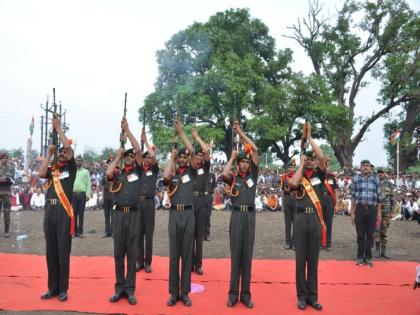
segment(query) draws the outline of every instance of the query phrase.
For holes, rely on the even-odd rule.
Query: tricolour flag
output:
[[[29,129],[31,137],[33,135],[34,125],[34,117],[33,115]]]
[[[398,142],[400,138],[400,134],[399,130],[396,130],[392,135],[390,139],[391,146],[392,145],[393,145],[397,143]]]

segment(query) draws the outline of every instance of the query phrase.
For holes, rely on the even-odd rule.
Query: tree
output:
[[[214,15],[205,23],[195,23],[186,29],[175,34],[166,44],[164,49],[157,52],[157,56],[159,67],[159,76],[155,85],[155,92],[147,96],[145,102],[146,120],[153,135],[153,141],[159,146],[170,146],[173,131],[164,129],[172,127],[175,118],[178,114],[184,123],[195,123],[202,128],[203,132],[214,139],[218,149],[223,150],[229,157],[232,145],[230,124],[234,116],[243,122],[247,121],[245,113],[250,111],[256,91],[263,82],[262,69],[274,56],[274,39],[268,35],[268,28],[260,20],[251,18],[248,11],[244,9],[232,9]],[[140,110],[140,121],[144,111]],[[157,136],[165,138],[159,140]]]
[[[410,80],[410,75],[418,71],[418,61],[411,62],[417,59],[418,44],[412,45],[418,38],[418,18],[403,0],[386,0],[374,2],[366,2],[347,0],[338,12],[334,23],[328,18],[321,17],[322,9],[317,0],[310,4],[309,13],[307,19],[300,20],[291,28],[294,32],[292,36],[286,36],[294,39],[303,47],[312,62],[315,74],[324,78],[332,92],[337,106],[348,108],[348,127],[344,128],[338,137],[328,139],[341,166],[351,168],[354,151],[371,124],[396,106],[413,101],[418,95],[418,91],[405,88]],[[362,88],[366,86],[369,77],[377,78],[387,76],[380,92],[382,109],[363,118],[355,116],[356,98]],[[400,52],[406,52],[411,58],[408,62],[412,67],[405,68],[391,67],[402,63]]]
[[[103,148],[99,156],[99,159],[104,160],[108,160],[110,158],[115,158],[115,157],[117,150],[113,148],[108,147],[104,147],[106,148]]]
[[[85,149],[82,156],[85,163],[86,162],[92,162],[97,161],[99,160],[99,156],[95,150],[91,148],[85,148]]]
[[[417,159],[417,145],[415,141],[413,141],[413,132],[417,126],[420,126],[420,108],[418,103],[414,102],[411,102],[402,107],[402,110],[392,119],[384,125],[385,138],[384,147],[386,150],[388,157],[388,163],[393,166],[395,172],[397,168],[396,161],[396,145],[391,145],[390,140],[391,136],[397,129],[400,130],[400,163],[399,167],[400,171],[405,171],[408,167],[416,165]]]

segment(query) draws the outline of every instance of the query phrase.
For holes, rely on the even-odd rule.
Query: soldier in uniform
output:
[[[195,128],[192,128],[192,137],[200,146],[195,152],[195,163],[197,174],[194,186],[193,197],[193,203],[195,222],[194,241],[193,246],[192,269],[199,275],[203,274],[202,264],[203,248],[206,214],[206,209],[208,201],[206,187],[207,189],[207,183],[210,176],[210,158],[209,149],[207,145],[200,137]]]
[[[115,193],[116,210],[114,214],[113,229],[115,270],[116,277],[115,292],[110,298],[110,302],[114,303],[120,300],[124,296],[128,297],[128,301],[132,306],[138,303],[135,295],[136,283],[136,260],[138,256],[139,229],[140,215],[138,208],[141,183],[140,182],[142,155],[139,144],[131,132],[125,117],[121,123],[121,128],[127,136],[134,148],[125,151],[121,148],[117,156],[107,168],[106,173],[107,178],[114,181],[113,186],[111,191]],[[115,169],[122,158],[124,159],[122,168],[117,176],[115,176]],[[127,260],[127,271],[125,276],[125,257]]]
[[[206,206],[206,220],[205,227],[204,240],[209,241],[211,241],[210,229],[211,227],[211,215],[213,207],[213,201],[214,191],[217,185],[216,180],[215,174],[212,172],[210,172],[209,175],[206,186],[207,197]]]
[[[197,172],[195,162],[195,154],[191,143],[183,131],[180,121],[176,119],[175,126],[175,131],[183,140],[185,147],[177,152],[177,148],[173,148],[171,158],[164,171],[163,177],[165,185],[169,185],[169,193],[171,205],[169,215],[168,231],[169,237],[169,289],[170,297],[166,304],[173,307],[180,299],[185,306],[191,306],[192,303],[188,295],[191,290],[191,281],[192,259],[194,236],[194,228],[195,222],[193,204],[193,193]],[[179,273],[179,261],[182,258],[181,275]]]
[[[102,237],[112,237],[112,233],[113,219],[114,213],[113,208],[115,200],[113,199],[115,198],[114,194],[110,190],[112,185],[112,181],[107,178],[107,176],[103,176],[102,189],[103,187],[103,203],[105,222],[105,233]],[[112,160],[110,159],[109,159],[106,162],[108,168]]]
[[[235,122],[232,128],[245,144],[246,151],[240,153],[234,150],[222,173],[223,180],[231,187],[230,191],[232,206],[229,231],[230,242],[231,260],[230,290],[229,288],[227,307],[232,307],[236,305],[239,299],[246,307],[251,308],[254,306],[251,297],[250,287],[251,275],[251,269],[255,236],[255,222],[256,217],[255,204],[256,187],[258,179],[258,171],[259,159],[258,150],[254,143],[246,136],[240,128],[239,123]],[[235,174],[231,171],[233,162],[237,161],[237,173]],[[239,283],[241,283],[241,289],[239,293]]]
[[[285,235],[286,239],[284,248],[287,250],[293,249],[293,237],[292,226],[294,221],[295,209],[295,198],[291,195],[290,186],[290,181],[295,171],[296,163],[294,159],[291,159],[288,164],[288,172],[282,176],[281,180],[282,198],[282,207],[284,212],[285,224]]]
[[[14,183],[15,170],[13,165],[9,161],[8,154],[5,152],[0,153],[0,200],[1,206],[0,210],[3,209],[4,223],[4,238],[10,238],[9,228],[10,230],[10,222],[11,200],[12,195],[11,191],[11,187]]]
[[[395,203],[393,191],[393,186],[386,177],[386,175],[383,169],[376,170],[380,180],[381,191],[382,195],[381,222],[380,220],[379,232],[378,229],[375,234],[375,252],[374,257],[378,258],[382,257],[387,259],[391,258],[387,254],[386,248],[387,242],[387,231],[389,227],[391,218],[391,211],[394,207]]]
[[[323,216],[326,226],[327,239],[326,240],[326,250],[331,252],[332,248],[331,244],[332,234],[332,227],[334,212],[336,205],[338,193],[338,186],[336,182],[334,174],[328,171],[328,160],[327,162],[327,170],[326,177],[323,183],[324,187],[323,195],[321,201],[323,212]]]
[[[151,267],[153,252],[153,236],[155,224],[155,204],[154,199],[156,192],[156,184],[159,173],[159,167],[156,158],[156,149],[148,143],[145,131],[143,130],[141,137],[143,143],[145,144],[147,151],[143,153],[143,163],[140,169],[140,198],[139,202],[140,220],[140,231],[138,256],[136,264],[136,271],[139,271],[145,267],[145,272],[149,273],[152,271]]]
[[[48,167],[50,160],[56,149],[55,145],[51,145],[48,150],[47,155],[40,166],[38,177],[48,179],[48,189],[46,195],[46,202],[44,220],[44,232],[46,244],[46,256],[48,272],[48,291],[40,297],[43,299],[49,299],[58,295],[58,299],[62,302],[66,301],[68,297],[67,292],[69,285],[69,275],[70,263],[71,241],[75,231],[75,223],[73,210],[71,203],[73,191],[73,187],[76,176],[77,168],[72,149],[68,140],[61,128],[60,122],[57,118],[53,118],[52,124],[61,141],[62,145],[58,153],[58,158],[52,169]]]
[[[319,147],[311,137],[311,131],[309,125],[307,139],[313,150],[301,154],[301,159],[300,164],[290,181],[293,192],[295,198],[296,212],[294,223],[294,241],[296,257],[296,283],[298,303],[297,305],[299,309],[304,310],[308,304],[318,310],[322,310],[322,305],[318,303],[318,262],[321,240],[325,247],[326,239],[325,223],[323,222],[321,200],[324,191],[322,183],[325,179],[326,167],[326,162],[323,153]],[[316,164],[315,158],[319,158],[318,168],[315,168]]]

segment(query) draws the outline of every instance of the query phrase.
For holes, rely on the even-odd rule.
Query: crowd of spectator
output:
[[[45,199],[43,186],[44,180],[39,178],[37,173],[40,161],[36,160],[32,161],[27,171],[24,170],[23,160],[12,159],[16,170],[15,177],[16,183],[12,190],[12,209],[37,210],[44,209]],[[393,210],[393,220],[420,220],[420,174],[400,174],[398,180],[395,173],[388,171],[387,178],[395,186],[395,206]],[[279,186],[283,169],[261,168],[257,185],[257,193],[255,204],[257,211],[282,211],[282,193]],[[105,161],[96,161],[94,162],[85,162],[83,167],[89,170],[92,186],[92,197],[87,202],[86,208],[93,210],[102,208],[102,185],[106,167]],[[336,215],[350,215],[350,188],[352,181],[352,176],[356,174],[358,169],[351,172],[346,171],[334,172],[339,190],[336,211]],[[215,175],[217,185],[214,192],[214,210],[231,210],[230,197],[225,189],[225,185],[222,180],[221,175],[224,165],[216,161],[212,166],[212,171]],[[163,165],[161,165],[161,173],[157,182],[157,194],[155,198],[156,209],[169,209],[169,200],[162,179]]]

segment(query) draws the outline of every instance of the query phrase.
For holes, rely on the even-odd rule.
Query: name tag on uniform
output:
[[[204,174],[204,170],[201,168],[197,170],[198,175],[203,175]]]
[[[187,174],[181,177],[181,179],[182,183],[186,183],[190,181],[190,178],[188,174]]]
[[[246,182],[246,184],[248,187],[249,188],[253,187],[254,183],[252,179],[250,177]]]
[[[319,178],[317,177],[315,177],[310,180],[312,186],[315,186],[321,184],[321,182]]]
[[[138,178],[137,174],[131,174],[127,176],[128,183],[129,181],[130,183],[138,180]]]
[[[153,174],[153,172],[149,170],[149,171],[146,172],[146,176],[152,176]]]
[[[334,184],[334,181],[331,179],[329,179],[328,182],[331,186],[332,185]]]
[[[69,172],[67,171],[63,171],[65,172],[60,173],[59,179],[61,180],[69,177]]]

